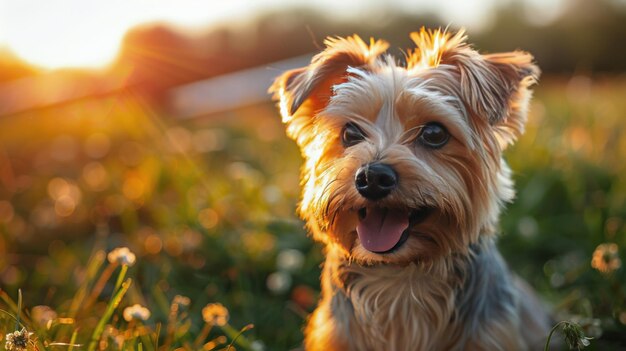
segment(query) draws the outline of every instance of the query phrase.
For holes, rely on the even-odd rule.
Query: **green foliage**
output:
[[[319,288],[320,249],[306,235],[302,223],[294,216],[299,191],[298,172],[301,160],[296,146],[286,138],[274,106],[267,104],[184,122],[148,108],[147,102],[131,94],[92,100],[27,113],[0,120],[0,309],[0,335],[15,331],[15,318],[21,310],[21,326],[32,332],[38,349],[95,349],[166,350],[180,348],[191,350],[233,347],[245,350],[297,348],[302,339],[301,328],[308,313],[314,308]],[[555,309],[560,319],[574,319],[592,339],[589,349],[605,349],[626,342],[625,274],[620,259],[626,246],[626,177],[626,141],[623,137],[626,83],[622,80],[591,81],[583,76],[564,81],[545,79],[537,89],[526,134],[506,154],[516,179],[518,197],[503,214],[500,246],[513,269],[531,282]],[[125,270],[107,260],[108,251],[126,245],[137,257]],[[146,320],[125,319],[124,310],[136,304],[147,307],[151,315]],[[218,303],[228,312],[226,322],[202,310],[209,304],[219,313]],[[13,302],[20,287],[25,298],[21,309]]]
[[[500,246],[513,269],[530,281],[555,308],[559,319],[573,318],[581,324],[587,335],[595,338],[590,349],[612,349],[624,341],[626,318],[624,299],[626,291],[626,276],[620,262],[626,242],[626,228],[623,223],[626,216],[626,178],[622,177],[626,169],[626,143],[622,136],[626,125],[622,117],[626,104],[621,93],[626,86],[623,80],[592,80],[586,77],[576,76],[568,80],[546,79],[538,87],[526,133],[514,147],[507,152],[507,158],[516,175],[517,199],[509,206],[502,219],[502,232]]]

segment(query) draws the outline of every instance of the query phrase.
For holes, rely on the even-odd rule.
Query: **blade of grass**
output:
[[[17,319],[11,312],[3,310],[4,309],[0,309],[0,313],[4,313],[5,314],[9,317],[17,321]]]
[[[155,351],[158,350],[159,346],[159,341],[161,329],[161,323],[157,323],[156,327],[155,336]]]
[[[560,321],[552,327],[547,338],[547,340],[544,346],[544,351],[548,351],[550,346],[550,344],[552,337],[555,332],[561,325],[565,323],[565,321]]]
[[[243,333],[255,327],[253,324],[249,324],[244,327],[238,331],[230,326],[231,325],[227,324],[221,327],[222,329],[228,336],[232,338],[231,342],[225,350],[230,351],[232,347],[235,343],[247,349],[251,349],[251,344],[243,335]]]
[[[113,313],[120,303],[125,294],[128,290],[132,282],[132,278],[128,278],[121,286],[120,288],[114,295],[110,301],[103,315],[99,321],[92,335],[90,343],[87,351],[94,351],[101,336],[104,330],[106,324],[110,319]]]
[[[1,289],[0,290],[0,299],[2,299],[10,308],[12,310],[15,312],[17,312],[18,308],[16,303],[15,305],[15,303],[6,292]]]
[[[21,330],[19,329],[20,325],[20,319],[22,307],[22,294],[21,289],[18,289],[18,297],[16,319],[16,323],[15,330]]]
[[[76,315],[87,295],[88,288],[92,282],[96,279],[97,274],[105,260],[106,256],[105,252],[100,250],[95,252],[91,258],[87,266],[86,274],[85,278],[74,297],[71,303],[68,316],[73,318],[77,316]]]
[[[70,344],[68,348],[68,351],[72,351],[74,347],[75,343],[78,333],[78,329],[75,329],[73,332],[70,340]]]
[[[144,344],[146,345],[146,349],[150,349],[150,345],[155,345],[153,344],[151,339],[150,334],[147,334],[139,336],[140,342],[143,346]],[[156,350],[156,348],[153,348],[153,350]]]
[[[128,265],[125,264],[121,266],[121,269],[119,274],[113,291],[117,291],[121,285],[124,280],[126,274],[128,270]]]
[[[0,289],[0,299],[5,302],[8,307],[9,307],[9,311],[0,310],[0,311],[4,312],[9,315],[17,321],[19,326],[20,321],[23,321],[23,324],[30,325],[32,324],[32,322],[27,315],[21,315],[20,310],[17,305],[6,292]],[[19,319],[15,316],[21,316]],[[10,313],[13,312],[13,314]]]
[[[196,349],[200,347],[200,346],[208,336],[213,326],[213,324],[209,323],[205,323],[201,331],[196,338],[193,344]]]

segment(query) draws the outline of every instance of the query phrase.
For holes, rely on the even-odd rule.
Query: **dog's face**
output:
[[[302,174],[303,192],[299,210],[316,239],[339,248],[351,259],[362,264],[424,262],[446,255],[465,252],[479,237],[493,232],[502,203],[511,199],[513,195],[508,169],[501,157],[502,150],[522,132],[530,93],[528,87],[536,81],[538,71],[529,54],[518,52],[482,56],[465,44],[463,32],[452,35],[438,31],[422,31],[411,35],[418,48],[407,56],[406,67],[396,66],[390,57],[381,57],[388,45],[381,41],[365,44],[358,36],[328,40],[327,49],[314,58],[308,67],[287,72],[277,79],[272,89],[280,100],[281,113],[289,135],[298,143],[305,159]]]

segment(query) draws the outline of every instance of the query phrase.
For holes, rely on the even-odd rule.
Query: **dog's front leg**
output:
[[[305,350],[310,351],[324,350],[333,351],[338,350],[345,351],[354,349],[351,345],[350,339],[353,337],[350,331],[350,321],[353,317],[351,304],[347,298],[343,293],[333,282],[334,261],[329,257],[325,263],[321,279],[322,297],[317,308],[309,318],[305,332]]]

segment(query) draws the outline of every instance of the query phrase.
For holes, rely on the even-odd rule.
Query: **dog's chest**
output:
[[[454,334],[451,322],[454,312],[455,290],[451,283],[443,277],[425,273],[412,263],[406,267],[351,267],[346,269],[342,275],[349,278],[345,280],[345,294],[337,294],[332,301],[331,309],[336,320],[349,337],[357,350],[383,349],[396,350],[423,350],[436,349],[444,346],[437,344],[442,340],[448,340],[443,334]]]

